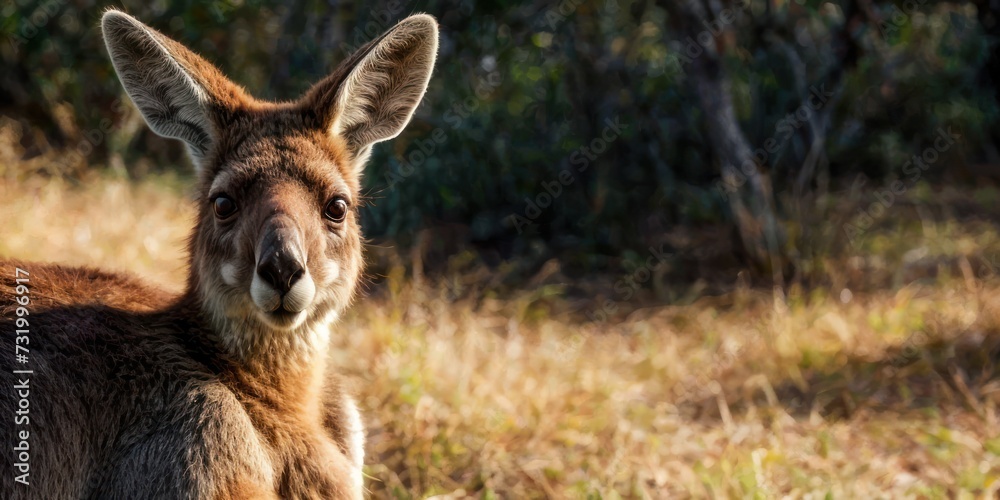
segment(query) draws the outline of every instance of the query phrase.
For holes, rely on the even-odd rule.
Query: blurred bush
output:
[[[449,238],[497,256],[559,256],[583,270],[604,266],[609,258],[639,252],[660,242],[668,228],[740,223],[720,186],[720,169],[726,162],[713,127],[726,119],[705,105],[704,79],[723,75],[738,131],[751,150],[776,146],[758,166],[774,187],[774,210],[781,218],[795,221],[802,195],[834,192],[861,174],[880,180],[901,177],[903,163],[932,144],[942,128],[957,131],[962,140],[927,177],[960,179],[966,165],[998,164],[997,19],[985,2],[818,2],[814,1],[706,2],[696,6],[705,16],[701,25],[686,24],[683,8],[626,0],[565,0],[561,2],[385,1],[354,3],[290,0],[161,1],[124,3],[125,10],[205,56],[261,99],[292,99],[334,68],[345,55],[413,11],[432,12],[442,24],[442,38],[435,78],[414,120],[401,137],[375,149],[365,183],[373,203],[364,210],[367,235],[410,245],[422,227],[448,228]],[[0,8],[1,57],[0,106],[6,135],[16,134],[20,154],[28,158],[56,150],[70,151],[66,161],[38,166],[41,172],[5,172],[7,176],[44,174],[74,177],[95,164],[134,178],[159,169],[187,168],[182,148],[147,131],[118,84],[101,41],[98,20],[107,3],[84,0],[15,1]],[[784,233],[786,252],[802,252],[803,237]],[[824,98],[819,108],[804,109],[815,94]]]

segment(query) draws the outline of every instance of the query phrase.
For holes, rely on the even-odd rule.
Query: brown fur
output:
[[[14,268],[30,272],[30,364],[11,369],[31,368],[31,486],[4,487],[18,498],[360,498],[360,422],[353,402],[342,389],[326,355],[329,323],[351,302],[363,265],[357,214],[361,171],[372,144],[395,136],[405,125],[426,87],[436,50],[436,26],[429,16],[413,16],[362,49],[297,102],[275,104],[255,100],[202,58],[121,12],[110,11],[102,22],[107,42],[123,84],[155,132],[184,140],[199,171],[198,218],[190,242],[190,272],[185,293],[173,298],[126,275],[9,260],[0,262],[0,329],[11,332],[15,318]],[[285,294],[261,282],[261,263],[269,241],[276,241],[305,267]],[[8,368],[0,376],[3,443],[16,443],[12,415],[18,403],[12,388],[18,379]],[[211,201],[222,192],[240,207],[234,217],[217,217]],[[323,218],[328,201],[340,197],[350,206],[343,222]],[[296,319],[288,324],[275,323],[268,301]],[[11,483],[12,453],[6,452],[3,461]]]

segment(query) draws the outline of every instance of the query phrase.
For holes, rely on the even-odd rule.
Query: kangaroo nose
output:
[[[269,284],[283,295],[290,290],[303,274],[303,269],[300,263],[294,259],[284,259],[276,254],[269,258],[258,264],[256,272]]]
[[[256,271],[259,276],[281,294],[287,293],[302,276],[304,271],[297,249],[286,230],[278,229],[265,238],[264,250],[256,267]]]

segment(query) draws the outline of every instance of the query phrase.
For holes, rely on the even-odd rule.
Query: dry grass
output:
[[[884,269],[908,249],[925,248],[905,261],[937,266],[934,277],[850,296],[838,289],[788,290],[786,300],[776,303],[770,295],[744,288],[682,306],[645,307],[614,324],[575,323],[566,304],[534,289],[502,300],[485,293],[455,301],[447,286],[415,286],[396,268],[336,329],[341,364],[354,380],[369,427],[368,483],[375,497],[630,498],[701,497],[993,497],[1000,486],[1000,437],[997,413],[1000,389],[995,362],[1000,344],[1000,283],[990,272],[978,277],[971,262],[988,261],[998,239],[992,226],[948,222],[898,229],[866,257],[845,260],[839,271],[863,273],[880,258]],[[0,255],[127,269],[176,289],[182,280],[184,242],[192,211],[178,191],[155,180],[137,185],[111,180],[89,182],[82,188],[27,182],[2,184]]]

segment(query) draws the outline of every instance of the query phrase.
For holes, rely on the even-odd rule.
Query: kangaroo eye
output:
[[[238,210],[236,203],[231,199],[225,195],[219,195],[214,198],[213,205],[216,216],[220,219],[225,219],[233,215]]]
[[[346,217],[348,209],[347,202],[342,198],[337,197],[329,201],[324,211],[324,216],[328,219],[334,222],[343,222]]]

